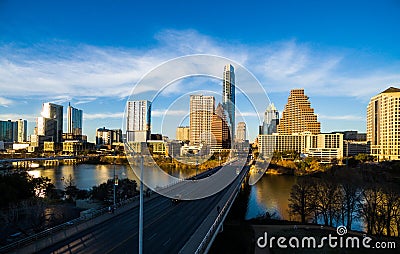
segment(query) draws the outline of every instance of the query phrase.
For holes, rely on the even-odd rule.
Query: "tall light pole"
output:
[[[113,192],[113,206],[115,210],[116,207],[116,187],[118,184],[118,178],[116,178],[115,165],[115,158],[114,156],[113,165],[114,163],[113,168],[114,175],[113,179],[114,177]],[[114,155],[115,157],[115,152]]]
[[[196,172],[195,176],[197,179],[198,167],[198,159],[196,156]]]
[[[139,254],[142,254],[143,252],[143,155],[140,155],[140,180],[140,200],[139,219]]]

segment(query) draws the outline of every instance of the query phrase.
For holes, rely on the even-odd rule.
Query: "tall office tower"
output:
[[[225,110],[226,110],[228,114],[231,131],[231,137],[233,137],[235,133],[235,77],[234,68],[231,64],[227,64],[224,68],[223,77],[223,92],[222,105]]]
[[[151,102],[146,100],[140,100],[136,101],[127,101],[127,134],[126,138],[128,142],[145,142],[150,139],[151,131]]]
[[[190,127],[188,126],[178,126],[176,130],[176,140],[187,141],[191,140],[190,139]]]
[[[211,147],[214,149],[227,149],[231,148],[231,144],[229,127],[226,118],[222,104],[219,103],[215,111],[215,114],[213,114],[211,124],[211,132],[213,137],[211,141]]]
[[[10,120],[6,121],[1,121],[0,119],[0,141],[9,142],[13,142],[17,141],[18,126],[16,122]]]
[[[56,132],[53,136],[53,141],[56,142],[61,142],[62,140],[63,126],[63,107],[64,106],[51,103],[43,103],[42,108],[41,116],[45,118],[52,119],[56,121]]]
[[[17,136],[17,141],[20,142],[26,142],[27,140],[27,120],[24,120],[20,119],[18,120],[17,121],[17,129],[18,127]]]
[[[237,126],[236,135],[236,140],[239,141],[245,141],[246,139],[246,126],[245,122],[239,122]]]
[[[83,111],[73,107],[69,104],[67,110],[67,129],[68,133],[75,135],[82,135],[82,127]]]
[[[58,121],[54,119],[48,118],[41,116],[43,117],[38,117],[36,123],[37,128],[36,129],[35,134],[40,136],[44,136],[44,140],[46,141],[50,141],[57,142],[58,125]]]
[[[300,133],[308,131],[314,134],[320,134],[320,122],[317,121],[317,116],[314,112],[309,101],[309,97],[304,94],[304,89],[293,89],[290,93],[287,104],[286,104],[277,128],[279,134],[284,135],[289,135],[295,133]]]
[[[367,140],[370,145],[370,154],[377,157],[378,160],[382,160],[386,159],[391,160],[400,160],[400,89],[398,88],[391,87],[371,98],[367,108]]]
[[[262,129],[262,133],[259,134],[270,134],[277,133],[277,127],[279,123],[279,113],[277,109],[275,107],[273,103],[271,103],[267,108],[264,115],[264,119]]]
[[[214,113],[215,107],[215,99],[213,96],[195,95],[191,95],[190,98],[190,143],[193,145],[200,145],[201,143],[211,145],[211,127],[212,117]]]

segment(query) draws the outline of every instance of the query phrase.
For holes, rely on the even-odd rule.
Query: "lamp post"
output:
[[[140,155],[140,197],[139,217],[139,254],[142,254],[143,252],[143,157],[144,156]]]
[[[115,168],[115,161],[114,163],[114,167],[113,172],[114,170],[114,175],[113,179],[114,177],[113,192],[113,206],[115,210],[116,204],[116,183],[117,185],[116,181]]]
[[[196,156],[196,169],[195,178],[197,178],[198,168],[198,159]]]

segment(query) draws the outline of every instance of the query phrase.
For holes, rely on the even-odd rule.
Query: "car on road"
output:
[[[176,204],[182,201],[182,195],[180,194],[175,195],[172,199],[171,197],[171,202],[174,204]]]

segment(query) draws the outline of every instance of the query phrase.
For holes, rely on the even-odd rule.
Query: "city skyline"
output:
[[[93,3],[66,4],[47,1],[21,4],[17,1],[3,3],[0,8],[0,73],[0,120],[28,119],[28,134],[32,134],[36,118],[43,102],[51,102],[62,105],[66,108],[69,101],[85,112],[83,129],[90,141],[94,142],[96,129],[102,126],[109,128],[122,128],[125,104],[132,88],[142,76],[156,66],[169,59],[188,54],[214,54],[228,57],[247,67],[260,81],[278,110],[282,112],[290,89],[305,88],[321,122],[322,132],[351,129],[366,132],[366,108],[371,97],[391,86],[399,87],[400,48],[395,43],[398,36],[398,11],[400,7],[397,3],[388,1],[377,3],[337,2],[333,5],[328,3],[297,3],[291,0],[280,3],[253,3],[259,8],[251,8],[237,4],[227,6],[218,3],[210,10],[199,4],[189,3],[178,10],[169,5],[155,10],[146,3],[136,5],[125,2],[116,7],[118,15],[113,15],[109,10],[109,4],[96,2],[97,13],[90,12]],[[233,12],[241,12],[244,19],[231,20],[231,27],[217,18],[221,8],[228,8]],[[250,140],[254,140],[258,132],[259,119],[252,119],[248,126]],[[165,108],[153,107],[154,126],[161,121]],[[182,82],[169,92],[176,93],[186,84]],[[167,136],[174,137],[175,126],[169,126]],[[143,10],[133,17],[128,10]],[[150,18],[156,13],[161,23]],[[254,113],[247,107],[245,114]],[[171,110],[169,114],[183,114]],[[162,129],[154,129],[157,134]],[[207,12],[203,18],[201,12]],[[148,89],[160,89],[155,86]],[[167,95],[160,99],[167,100]]]

